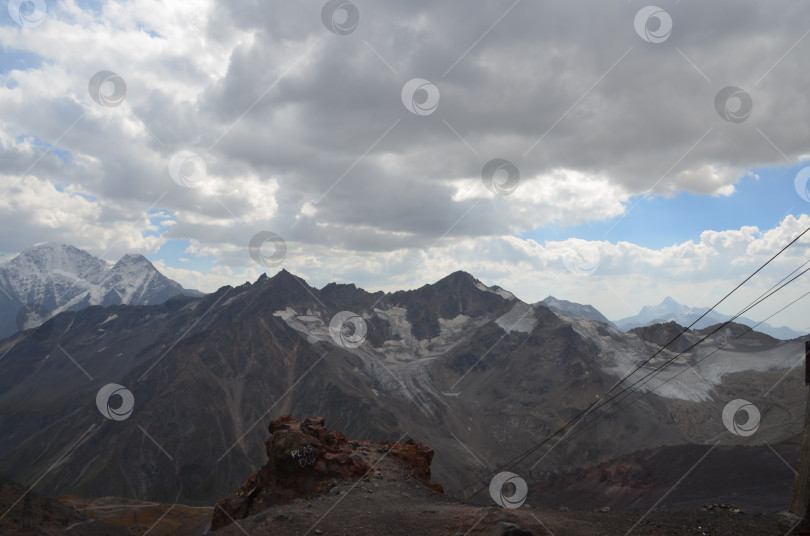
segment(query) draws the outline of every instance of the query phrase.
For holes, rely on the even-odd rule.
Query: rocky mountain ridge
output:
[[[552,296],[548,296],[543,300],[534,304],[535,306],[542,305],[547,307],[556,313],[562,313],[570,316],[587,320],[592,320],[604,323],[610,325],[614,324],[609,320],[599,311],[591,305],[585,305],[565,300],[558,299]]]
[[[544,306],[532,307],[500,288],[486,286],[464,271],[412,291],[370,293],[351,285],[330,284],[318,290],[284,269],[279,274],[198,298],[177,296],[160,305],[95,307],[59,314],[43,326],[0,342],[0,473],[22,483],[33,482],[61,451],[70,454],[38,484],[47,492],[209,505],[234,490],[266,459],[264,425],[282,415],[321,415],[348,436],[393,442],[404,434],[436,450],[431,473],[450,495],[464,497],[499,465],[538,443],[611,388],[620,378],[658,349],[652,337],[623,332],[600,322],[559,315]],[[802,374],[793,368],[803,343],[743,337],[723,330],[667,368],[667,373],[634,389],[623,407],[589,415],[586,423],[549,452],[539,452],[517,469],[528,481],[540,482],[558,472],[590,467],[635,451],[667,445],[702,444],[719,436],[725,444],[777,444],[801,428],[804,404],[793,384]],[[759,405],[763,416],[758,432],[748,439],[726,431],[721,416],[726,403],[741,397]],[[97,404],[98,393],[109,383],[129,390],[135,405],[120,421],[108,418]],[[663,362],[655,359],[636,379]],[[710,358],[695,362],[722,345]],[[667,349],[659,359],[675,355]]]
[[[186,289],[164,276],[143,255],[127,254],[114,264],[109,263],[73,246],[45,243],[33,246],[13,255],[7,255],[0,259],[0,337],[5,337],[19,330],[36,327],[49,318],[63,311],[80,309],[93,305],[108,306],[122,304],[138,305],[159,304],[176,295],[202,296],[200,292]]]
[[[662,302],[656,305],[646,306],[637,314],[633,316],[615,320],[614,324],[622,331],[628,331],[634,328],[649,326],[662,323],[675,322],[683,326],[688,326],[697,321],[693,329],[703,329],[713,325],[729,321],[731,317],[705,307],[690,307],[679,303],[671,297],[666,297]],[[751,327],[755,327],[756,330],[781,340],[790,340],[806,335],[785,326],[774,326],[766,322],[761,323],[746,317],[738,317],[735,322]],[[698,319],[705,314],[704,318]]]
[[[340,483],[358,480],[372,476],[383,478],[379,463],[387,456],[399,461],[405,471],[437,493],[444,493],[441,484],[431,483],[430,465],[433,458],[433,450],[412,440],[376,443],[366,440],[348,440],[339,430],[326,430],[324,418],[307,418],[301,422],[288,415],[274,420],[269,425],[270,438],[265,442],[268,461],[245,481],[235,493],[217,501],[210,530],[216,530],[235,521],[265,510],[273,505],[288,504],[297,499],[308,498],[326,493]],[[371,475],[373,467],[378,469]]]

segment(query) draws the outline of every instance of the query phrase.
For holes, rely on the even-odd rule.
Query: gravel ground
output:
[[[751,515],[721,511],[654,511],[647,515],[643,512],[561,511],[538,508],[527,505],[514,509],[468,505],[436,493],[409,475],[400,465],[389,460],[383,460],[361,481],[337,482],[326,494],[308,499],[299,499],[291,504],[273,507],[209,534],[215,535],[286,536],[296,535],[353,536],[492,536],[499,522],[514,523],[535,535],[574,536],[606,536],[631,534],[642,536],[764,536],[783,535],[786,531],[780,530],[777,517],[770,515]]]

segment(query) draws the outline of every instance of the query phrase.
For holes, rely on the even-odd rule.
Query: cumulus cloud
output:
[[[644,247],[627,242],[589,241],[575,238],[543,243],[508,235],[459,239],[442,242],[426,250],[404,248],[375,254],[340,251],[330,247],[291,245],[283,266],[320,288],[332,281],[358,283],[369,291],[391,291],[420,287],[426,282],[433,282],[458,269],[469,271],[489,285],[498,285],[511,291],[522,300],[533,304],[550,295],[595,306],[612,320],[636,314],[643,306],[659,302],[669,295],[689,306],[705,307],[712,306],[792,240],[810,226],[810,215],[788,216],[773,229],[762,230],[751,226],[719,232],[706,231],[697,239],[658,249]],[[717,309],[732,316],[786,276],[805,263],[810,252],[810,235],[805,235]],[[238,273],[230,269],[212,274],[202,274],[186,269],[167,269],[167,273],[185,285],[211,291],[228,282],[229,277],[235,281],[250,280],[265,267],[255,265]],[[810,281],[800,278],[774,299],[746,313],[748,317],[760,320],[810,289]],[[806,328],[801,319],[810,309],[810,305],[801,302],[776,320],[800,330]],[[194,248],[194,253],[212,253]],[[239,255],[239,247],[230,253]]]
[[[95,10],[72,0],[51,4],[46,19],[37,27],[4,26],[0,46],[30,59],[3,69],[0,79],[0,171],[9,220],[26,221],[17,234],[5,238],[4,250],[20,250],[49,232],[97,253],[112,248],[112,257],[127,251],[153,252],[169,239],[191,240],[192,252],[214,255],[221,271],[202,278],[174,267],[178,279],[208,290],[232,274],[252,274],[247,245],[256,231],[272,230],[287,240],[289,265],[319,280],[361,280],[373,285],[421,283],[458,267],[513,283],[518,293],[577,243],[533,243],[515,236],[545,226],[570,226],[622,216],[638,195],[672,196],[683,191],[716,196],[733,196],[737,180],[753,168],[797,162],[806,156],[810,125],[797,119],[808,115],[805,22],[810,8],[798,2],[664,2],[674,24],[671,34],[659,44],[643,40],[632,24],[640,5],[620,2],[490,2],[474,6],[462,1],[355,2],[361,18],[357,29],[343,36],[326,29],[319,4],[247,0],[164,3],[153,0],[109,1]],[[772,230],[741,229],[704,234],[699,241],[654,251],[624,243],[599,243],[602,277],[646,271],[677,280],[686,273],[703,273],[716,261],[743,268],[782,242],[787,223]],[[115,72],[126,84],[126,97],[118,107],[100,106],[88,93],[89,78],[103,69]],[[520,183],[511,195],[497,195],[483,185],[482,170],[494,158],[506,159],[520,172]],[[186,189],[169,175],[169,161],[180,151],[194,151],[206,165],[204,184]],[[403,104],[402,88],[413,78],[427,79],[435,88],[436,110],[416,115]],[[727,120],[744,101],[716,102],[719,91],[734,85],[750,96],[753,106],[744,122]],[[154,233],[145,216],[150,209],[173,213],[173,223]],[[605,297],[627,290],[617,281]],[[410,102],[420,102],[428,95],[420,89]]]

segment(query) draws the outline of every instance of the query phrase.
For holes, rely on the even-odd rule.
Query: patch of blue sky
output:
[[[164,37],[152,28],[147,26],[140,22],[136,22],[136,28],[140,31],[142,31],[151,37],[160,39]]]
[[[92,202],[97,202],[98,198],[90,194],[85,193],[81,192],[71,192],[71,196],[78,196]],[[55,189],[60,192],[67,192],[65,185],[59,184],[54,184]]]
[[[80,192],[74,192],[73,191],[72,196],[76,196],[81,197],[91,202],[95,202],[99,201],[97,197],[92,195]]]
[[[103,16],[103,12],[105,1],[101,0],[76,0],[77,6],[83,11],[93,13],[94,16],[99,17]],[[132,12],[132,20],[135,24],[136,29],[145,33],[155,38],[162,38],[163,36],[150,27],[137,20],[137,15],[139,14]]]
[[[16,82],[13,78],[8,76],[12,71],[23,71],[37,69],[41,68],[45,62],[45,58],[33,52],[3,46],[0,50],[0,76],[4,77],[4,87],[11,87],[16,86]]]
[[[191,243],[188,239],[168,239],[161,247],[158,251],[146,257],[151,261],[161,261],[167,266],[174,268],[180,268],[198,271],[202,273],[210,273],[216,263],[216,259],[212,256],[197,256],[187,253],[187,249]]]
[[[569,227],[553,225],[520,234],[521,238],[534,240],[540,243],[576,238],[587,240],[603,240],[615,243],[623,241],[654,249],[658,249],[691,240],[699,242],[701,233],[708,230],[721,231],[739,229],[745,226],[756,226],[762,231],[774,228],[789,214],[796,216],[810,212],[810,204],[797,193],[794,183],[797,173],[810,163],[804,162],[792,166],[770,167],[759,168],[740,178],[731,196],[712,196],[683,192],[671,198],[648,195],[637,196],[629,201],[623,216]]]
[[[19,24],[12,18],[11,11],[14,7],[9,0],[2,2],[2,11],[0,11],[0,26],[12,26],[19,28]],[[36,13],[36,4],[31,0],[24,0],[17,4],[19,8],[20,14],[22,19],[29,19]],[[45,4],[45,18],[49,14],[53,15],[58,5],[58,0],[38,0]]]
[[[142,232],[142,236],[160,236],[167,232],[171,227],[170,222],[176,221],[176,217],[174,211],[163,209],[150,209],[147,214],[147,217],[149,221],[150,227]]]
[[[41,147],[52,153],[64,163],[68,163],[72,160],[70,152],[52,145],[49,143],[33,135],[28,134],[26,135],[21,135],[16,137],[16,141],[18,144],[29,143],[36,147]]]
[[[76,0],[76,5],[83,11],[89,11],[97,15],[102,15],[103,9],[105,2],[104,0]]]

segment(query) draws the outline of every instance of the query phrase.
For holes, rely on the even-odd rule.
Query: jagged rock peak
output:
[[[496,287],[489,288],[471,274],[462,270],[458,270],[448,275],[429,286],[436,288],[445,288],[452,287],[471,291],[474,289],[481,291],[495,291]]]
[[[443,279],[439,281],[468,281],[473,283],[473,284],[477,282],[477,280],[474,276],[467,272],[462,270],[458,270],[443,278]]]
[[[147,264],[151,266],[152,264],[147,258],[140,254],[136,254],[126,253],[121,258],[116,264],[137,263],[143,263]]]
[[[353,283],[341,283],[331,282],[320,289],[325,290],[335,288],[344,288],[353,290],[357,290],[358,287]]]
[[[325,493],[339,481],[357,480],[368,474],[371,468],[380,468],[379,463],[386,455],[404,465],[413,477],[439,492],[443,492],[440,484],[430,484],[430,466],[433,456],[433,449],[409,439],[403,442],[387,442],[375,443],[368,440],[348,440],[341,431],[327,429],[323,417],[306,418],[302,423],[289,414],[274,420],[269,424],[270,436],[265,442],[268,461],[234,493],[217,501],[211,524],[212,531],[278,504],[288,504],[296,499]]]
[[[269,282],[278,283],[282,283],[293,282],[298,281],[308,286],[304,279],[291,273],[284,268],[283,268],[273,276],[269,278]]]

